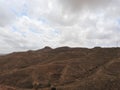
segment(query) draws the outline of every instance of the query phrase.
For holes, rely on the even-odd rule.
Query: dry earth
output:
[[[62,47],[54,49],[53,49],[49,47],[46,47],[42,49],[37,51],[32,51],[22,52],[12,53],[8,55],[0,56],[0,81],[1,87],[0,85],[0,90],[32,90],[34,82],[38,82],[40,84],[39,87],[42,87],[41,90],[50,90],[49,86],[54,84],[57,88],[57,90],[120,90],[120,48],[103,48],[97,47],[92,49],[82,48],[76,48]]]

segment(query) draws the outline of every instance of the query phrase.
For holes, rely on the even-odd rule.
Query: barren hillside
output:
[[[97,47],[92,49],[82,48],[76,48],[62,47],[54,49],[53,49],[49,47],[46,47],[42,49],[37,51],[30,51],[24,52],[12,53],[8,55],[2,56],[0,56],[0,83],[2,86],[7,86],[16,88],[18,90],[31,90],[33,87],[33,83],[38,81],[42,90],[50,90],[49,88],[49,84],[54,85],[59,89],[57,90],[120,90],[120,48],[103,48]],[[0,88],[0,90],[3,90],[1,87]],[[5,89],[5,90],[9,90],[10,89]]]

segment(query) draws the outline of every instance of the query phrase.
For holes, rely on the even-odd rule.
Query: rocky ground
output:
[[[0,85],[0,90],[33,90],[34,83],[39,83],[38,87],[42,90],[50,90],[50,85],[54,85],[57,89],[58,90],[120,90],[120,48],[103,48],[97,47],[92,49],[82,48],[76,48],[62,47],[54,49],[47,47],[43,48],[43,49],[35,51],[19,52],[8,54],[9,55],[0,56],[0,81],[1,87]]]

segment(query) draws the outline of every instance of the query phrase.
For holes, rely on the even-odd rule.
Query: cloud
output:
[[[16,22],[14,22],[13,26],[8,26],[1,28],[0,29],[0,39],[1,37],[0,41],[1,45],[0,44],[1,51],[2,49],[1,53],[6,53],[16,51],[24,51],[28,50],[33,49],[33,50],[43,48],[44,46],[48,46],[48,45],[52,47],[56,47],[58,43],[56,42],[58,39],[57,31],[53,28],[48,25],[47,25],[42,22],[32,19],[28,18],[27,16],[23,16],[23,17],[18,18]]]
[[[23,51],[33,49],[39,49],[44,47],[45,46],[50,46],[54,48],[59,46],[63,46],[84,47],[105,46],[116,46],[116,42],[120,41],[119,35],[120,37],[120,14],[119,5],[120,1],[118,0],[51,0],[30,0],[32,1],[26,0],[10,0],[12,1],[6,0],[0,0],[0,49],[0,53],[6,53],[16,51]]]
[[[14,13],[12,13],[10,8],[6,6],[8,5],[7,4],[1,5],[4,3],[0,2],[0,26],[4,26],[9,24],[13,22],[15,20],[16,16],[15,17]]]
[[[79,11],[86,8],[87,9],[94,9],[94,10],[99,8],[99,10],[102,6],[102,8],[105,7],[103,8],[108,7],[110,6],[108,5],[110,5],[115,1],[111,0],[59,0],[59,3],[60,1],[62,6],[63,4],[64,9],[68,10],[72,10],[74,12],[75,11]]]

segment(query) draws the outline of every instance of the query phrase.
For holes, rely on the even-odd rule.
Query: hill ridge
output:
[[[78,89],[85,90],[119,90],[120,88],[120,69],[119,71],[120,65],[120,48],[104,48],[96,47],[91,49],[83,48],[78,48],[62,47],[53,49],[49,47],[46,47],[40,50],[23,52],[12,53],[4,56],[0,56],[0,84],[9,86],[17,88],[30,89],[33,87],[32,83],[37,80],[42,85],[43,89],[44,90],[48,87],[48,81],[49,83],[54,85],[55,84],[58,88],[60,90],[80,90]],[[108,85],[107,86],[107,87],[104,86]]]

